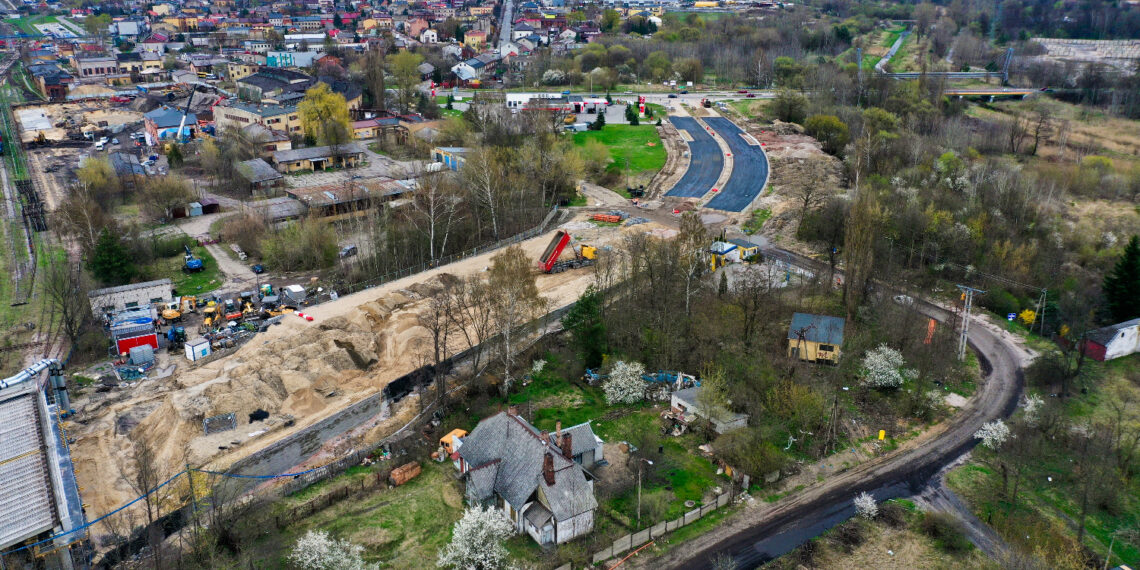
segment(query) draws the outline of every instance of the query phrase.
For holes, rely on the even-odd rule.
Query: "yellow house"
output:
[[[479,30],[465,31],[464,38],[464,44],[474,49],[479,49],[487,42],[487,32]]]
[[[234,102],[228,106],[216,106],[214,112],[217,129],[221,131],[227,128],[243,128],[253,124],[259,124],[270,129],[285,132],[290,135],[300,135],[302,131],[301,121],[295,106],[291,105],[262,105],[240,102]]]
[[[840,357],[844,334],[845,318],[799,313],[794,313],[787,337],[787,354],[789,358],[810,362],[820,362],[836,364]]]
[[[181,32],[194,31],[198,29],[198,19],[196,16],[182,15],[177,16],[165,17],[163,22]]]
[[[250,76],[258,72],[260,69],[260,65],[244,62],[227,62],[227,73],[231,81],[237,81]]]

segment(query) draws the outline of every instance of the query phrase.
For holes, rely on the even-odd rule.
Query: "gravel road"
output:
[[[984,422],[1009,415],[1016,407],[1023,381],[1023,369],[1033,354],[1017,342],[1016,338],[999,327],[978,319],[972,322],[969,344],[979,357],[987,377],[969,402],[952,418],[908,442],[895,451],[852,468],[776,503],[757,502],[727,519],[718,528],[656,557],[643,557],[632,564],[638,568],[708,568],[713,557],[721,553],[733,556],[737,568],[754,568],[785,553],[853,514],[852,498],[865,490],[880,500],[919,494],[942,467],[958,458],[976,443],[973,435]],[[948,311],[931,303],[918,302],[914,309],[941,322],[946,322],[951,316]],[[815,262],[795,256],[801,263],[816,267]],[[779,252],[785,258],[793,253]]]

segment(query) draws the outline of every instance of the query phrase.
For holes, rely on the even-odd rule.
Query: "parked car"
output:
[[[256,274],[260,274],[264,273],[265,270],[262,264],[255,264],[250,267],[250,268],[252,272]]]
[[[114,138],[111,140],[111,144],[115,145],[119,145],[120,143],[119,139],[118,138]]]
[[[344,258],[351,257],[356,255],[358,251],[357,246],[353,244],[350,244],[343,247],[340,251],[338,255],[340,258]]]
[[[678,96],[678,95],[674,93],[670,93],[669,95],[668,93],[668,98],[672,99],[673,98],[677,98]]]
[[[684,89],[679,92],[682,94],[688,94],[688,93],[687,89]]]

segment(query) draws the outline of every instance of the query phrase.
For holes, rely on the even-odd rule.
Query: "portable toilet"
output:
[[[210,342],[204,338],[199,338],[185,343],[185,355],[188,360],[195,361],[209,356],[211,352]]]
[[[194,217],[203,215],[203,208],[201,202],[191,202],[189,205],[189,216]]]

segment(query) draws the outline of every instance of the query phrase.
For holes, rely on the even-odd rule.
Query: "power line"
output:
[[[974,293],[982,294],[986,291],[959,284],[955,286],[963,292],[964,305],[962,326],[958,346],[958,360],[964,360],[968,337],[968,331],[973,300]]]

